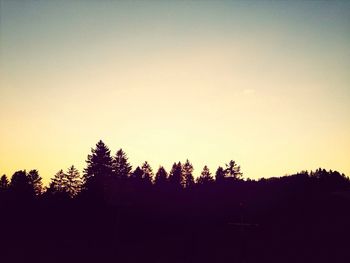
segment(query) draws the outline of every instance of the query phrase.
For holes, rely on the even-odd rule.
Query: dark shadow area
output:
[[[0,262],[150,262],[154,263],[221,262],[350,262],[349,244],[350,232],[350,183],[348,178],[339,172],[320,169],[313,172],[302,172],[284,177],[255,180],[243,179],[241,169],[233,160],[224,167],[219,167],[213,177],[206,165],[197,181],[192,176],[193,166],[187,159],[185,163],[175,163],[169,173],[161,166],[154,175],[148,162],[133,170],[124,152],[120,150],[112,157],[106,145],[100,140],[87,159],[87,166],[82,176],[73,165],[65,172],[61,169],[52,179],[48,188],[44,190],[37,170],[15,172],[10,180],[4,175],[0,180]]]

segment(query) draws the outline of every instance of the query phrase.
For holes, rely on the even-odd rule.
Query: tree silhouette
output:
[[[145,183],[151,184],[153,179],[153,172],[151,167],[146,160],[143,164],[141,170],[142,168],[143,173],[142,178]]]
[[[309,175],[308,175],[311,179],[312,180],[316,180],[318,183],[318,188],[325,189],[337,189],[342,188],[346,185],[349,180],[344,174],[340,174],[339,172],[330,170],[331,171],[328,171],[324,169],[319,168],[314,171],[311,171]],[[345,187],[344,190],[346,189]]]
[[[144,173],[142,169],[138,166],[137,166],[135,170],[131,173],[130,177],[137,182],[141,182],[142,180],[142,178]]]
[[[119,179],[123,179],[125,180],[129,176],[132,169],[132,166],[129,164],[127,156],[125,152],[121,149],[119,149],[116,154],[116,155],[113,160],[112,164],[113,174],[114,177]]]
[[[216,183],[217,182],[221,182],[225,177],[225,171],[220,165],[216,171],[215,176]]]
[[[188,158],[185,163],[184,163],[182,168],[183,180],[183,185],[185,188],[189,188],[194,186],[195,182],[194,183],[194,178],[192,174],[193,172],[193,165],[189,162]]]
[[[55,177],[51,179],[49,190],[50,193],[59,194],[68,194],[67,189],[67,178],[63,170],[61,169],[53,176]]]
[[[45,258],[52,258],[54,262],[61,262],[50,254],[56,251],[64,251],[63,257],[85,262],[95,261],[146,262],[283,262],[287,257],[287,262],[350,262],[346,241],[350,233],[349,220],[350,190],[350,181],[346,176],[336,171],[321,169],[309,172],[305,171],[281,177],[256,180],[241,179],[242,175],[240,168],[234,161],[230,161],[225,168],[219,167],[215,174],[218,184],[213,183],[214,179],[208,167],[204,166],[197,181],[198,187],[190,187],[193,183],[193,165],[187,160],[183,165],[179,162],[173,164],[169,177],[164,167],[160,166],[155,175],[154,186],[151,184],[153,173],[147,161],[130,173],[131,166],[128,162],[125,153],[121,151],[119,155],[119,178],[127,178],[127,180],[117,180],[111,173],[112,169],[109,151],[103,144],[98,143],[99,155],[94,150],[88,161],[90,176],[88,181],[96,183],[100,179],[104,199],[88,190],[74,200],[69,197],[77,197],[81,189],[82,179],[77,169],[72,165],[66,172],[58,171],[52,179],[47,193],[31,198],[42,186],[40,177],[37,170],[32,170],[27,174],[25,170],[14,173],[10,184],[4,174],[0,179],[0,190],[10,187],[8,191],[0,191],[0,221],[1,231],[0,246],[4,252],[0,252],[2,261],[13,262],[13,260],[3,260],[3,255],[9,250],[10,259],[18,249],[26,252],[33,249],[33,253],[25,253],[25,260],[14,260],[22,263],[32,254],[36,257],[38,242],[44,248],[54,240],[55,248],[49,251],[45,249]],[[12,240],[17,241],[16,246],[11,251]],[[217,240],[209,244],[207,240]],[[85,252],[86,244],[90,249]],[[79,222],[79,226],[71,222]],[[137,248],[138,253],[132,253]],[[184,186],[186,190],[180,191]]]
[[[225,173],[226,177],[227,177],[234,178],[232,179],[239,180],[243,175],[243,174],[240,169],[240,168],[235,161],[231,160],[228,165],[227,163],[226,166]]]
[[[36,195],[40,195],[42,193],[43,187],[42,179],[39,174],[37,170],[34,169],[34,170],[29,171],[28,175],[29,184],[32,185],[33,188]]]
[[[169,181],[170,185],[176,188],[181,188],[183,183],[183,179],[182,168],[181,162],[177,162],[179,163],[174,163],[171,170],[169,174]]]
[[[10,185],[10,189],[19,196],[23,196],[21,197],[28,196],[34,196],[35,193],[34,190],[33,186],[31,185],[26,172],[25,170],[19,170],[21,171],[16,171],[13,175],[11,179]]]
[[[205,165],[203,168],[202,172],[201,173],[200,177],[197,178],[197,183],[201,185],[206,185],[211,183],[214,182],[214,178],[211,175],[209,168]]]
[[[9,181],[6,175],[5,174],[1,176],[0,181],[0,190],[5,190],[9,188]]]
[[[88,166],[84,170],[83,178],[85,186],[88,190],[99,191],[103,191],[104,187],[105,178],[112,175],[112,159],[109,148],[108,148],[101,139],[96,145],[95,149],[91,148],[91,154],[88,155],[86,162]]]
[[[74,197],[81,191],[82,185],[82,179],[78,170],[72,165],[69,169],[68,167],[67,173],[63,175],[65,175],[65,179],[66,183],[65,182],[66,191],[69,195],[70,197]]]
[[[167,184],[168,180],[168,175],[164,167],[162,166],[160,166],[155,176],[155,185],[159,186],[163,186]]]

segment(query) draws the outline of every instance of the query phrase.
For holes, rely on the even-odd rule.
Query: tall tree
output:
[[[241,168],[237,164],[235,161],[231,160],[226,166],[225,173],[226,177],[230,177],[236,180],[239,180],[243,175],[242,171],[241,173]]]
[[[96,145],[96,149],[91,149],[91,154],[88,155],[86,162],[88,166],[84,169],[84,173],[83,177],[86,188],[92,187],[92,185],[100,184],[101,181],[105,181],[102,179],[109,176],[112,174],[112,159],[109,148],[108,148],[101,139]]]
[[[217,182],[221,182],[225,177],[225,169],[224,171],[223,167],[219,166],[217,170],[216,171],[215,175],[215,179]]]
[[[81,190],[82,186],[82,179],[78,170],[72,164],[72,166],[68,168],[67,172],[65,175],[66,187],[66,191],[69,195],[72,198],[78,195],[78,194]]]
[[[175,187],[182,187],[183,181],[182,167],[181,162],[177,162],[179,163],[174,163],[170,172],[169,177],[169,181],[170,185],[174,186]]]
[[[35,193],[33,188],[28,179],[27,174],[25,170],[19,170],[21,171],[16,171],[13,175],[11,179],[10,188],[17,196],[28,196],[32,195],[32,197]]]
[[[185,163],[184,163],[182,168],[183,180],[183,185],[186,189],[187,188],[193,187],[194,183],[194,178],[192,172],[193,174],[193,165],[189,162],[188,158]]]
[[[128,159],[126,153],[121,149],[119,149],[116,154],[115,158],[113,160],[112,165],[113,171],[113,175],[115,178],[124,179],[128,178],[129,174],[130,175],[132,168],[132,167],[128,161]]]
[[[61,169],[53,176],[55,177],[51,179],[50,188],[50,192],[57,193],[67,193],[67,179],[65,174],[63,170]]]
[[[162,166],[160,166],[155,176],[155,185],[160,186],[164,186],[168,181],[168,175],[164,167]]]
[[[39,174],[37,170],[34,169],[34,170],[29,171],[28,175],[29,184],[32,185],[33,188],[36,195],[40,195],[42,193],[43,187],[42,179]]]
[[[209,168],[205,165],[202,171],[200,176],[197,180],[197,183],[201,185],[204,185],[209,184],[213,182],[214,182],[214,178],[211,175]]]
[[[3,175],[2,176],[0,180],[0,190],[4,190],[8,189],[9,185],[9,181],[6,175],[5,174]]]
[[[143,171],[138,165],[135,170],[131,173],[130,177],[134,180],[138,182],[142,181],[142,177],[144,172]]]
[[[153,171],[151,167],[148,163],[149,162],[145,161],[142,166],[142,168],[141,168],[143,172],[142,179],[147,183],[152,183],[153,177]]]

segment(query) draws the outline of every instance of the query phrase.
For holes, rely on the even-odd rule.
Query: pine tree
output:
[[[116,154],[115,158],[113,160],[112,166],[113,172],[113,176],[116,178],[123,179],[127,179],[129,176],[132,169],[132,166],[129,164],[127,156],[125,152],[121,149],[119,149]]]
[[[235,180],[239,180],[243,175],[243,174],[240,170],[240,166],[238,166],[236,162],[232,160],[228,163],[230,164],[226,164],[226,166],[225,173],[226,177],[230,177],[234,179]]]
[[[151,167],[148,163],[149,162],[145,161],[144,164],[143,163],[141,170],[142,168],[143,174],[142,179],[147,183],[152,183],[153,177],[153,171]]]
[[[91,154],[88,155],[86,162],[88,166],[84,169],[84,173],[83,177],[85,185],[87,189],[98,185],[101,186],[101,182],[105,180],[103,179],[112,175],[112,159],[109,148],[108,148],[101,139],[96,145],[96,149],[91,149]]]
[[[41,194],[43,190],[43,186],[42,179],[39,174],[37,170],[34,169],[34,170],[29,171],[28,176],[27,174],[28,178],[30,184],[33,188],[36,195],[40,195]]]
[[[5,190],[9,188],[9,181],[6,175],[5,174],[3,175],[2,176],[0,180],[0,191],[3,190]]]
[[[155,176],[155,185],[160,186],[165,186],[163,185],[167,184],[168,180],[168,175],[164,167],[162,166],[160,166]]]
[[[35,193],[33,188],[29,181],[27,174],[25,170],[19,170],[21,171],[16,171],[13,175],[11,179],[10,186],[9,188],[18,196],[26,197],[27,196],[34,196]]]
[[[202,171],[200,176],[197,180],[197,183],[201,185],[204,185],[209,184],[213,182],[214,182],[214,178],[211,175],[209,168],[205,165]]]
[[[189,162],[188,158],[182,168],[183,180],[183,185],[186,189],[187,188],[193,187],[194,183],[194,178],[192,172],[193,174],[193,165]]]
[[[174,163],[170,172],[169,177],[169,182],[172,186],[177,188],[178,187],[182,187],[183,181],[182,167],[181,162],[177,162],[179,163]]]
[[[66,186],[66,191],[69,195],[69,196],[73,198],[74,197],[81,191],[82,185],[82,179],[78,170],[73,165],[69,168],[68,168],[67,172],[65,175]]]
[[[130,177],[134,180],[138,182],[142,181],[142,177],[144,172],[143,171],[138,165],[135,170],[131,173]]]
[[[50,191],[54,192],[55,193],[67,193],[67,178],[65,174],[62,169],[58,171],[51,180],[50,187]]]
[[[215,178],[216,182],[221,182],[225,177],[226,176],[225,171],[223,168],[224,167],[219,166],[217,170],[216,169]]]

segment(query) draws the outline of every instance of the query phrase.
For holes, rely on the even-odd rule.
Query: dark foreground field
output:
[[[137,186],[126,183],[116,192],[111,192],[107,189],[101,196],[84,193],[73,199],[63,195],[44,195],[31,198],[16,194],[9,191],[1,193],[0,240],[0,262],[180,262],[346,262],[350,262],[350,190],[348,180],[342,176],[334,176],[327,178],[311,178],[308,174],[297,175],[258,181],[230,180],[203,185],[197,185],[190,189],[177,189],[169,187]]]

